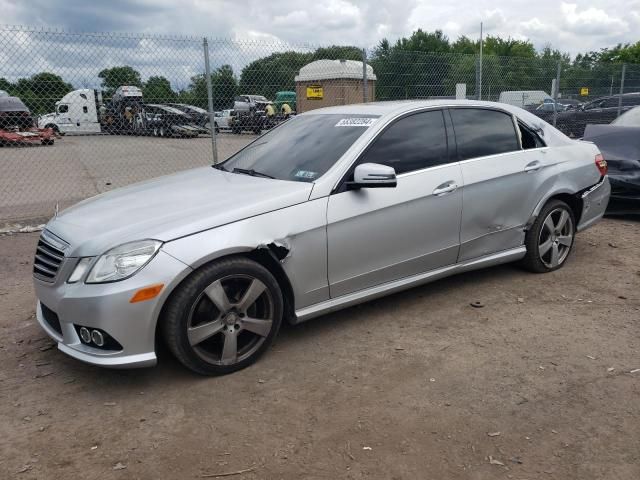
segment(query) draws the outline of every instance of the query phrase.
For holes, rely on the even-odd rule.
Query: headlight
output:
[[[143,268],[155,255],[163,243],[157,240],[142,240],[121,245],[110,250],[100,256],[87,277],[86,283],[99,283],[119,281],[127,278],[133,275]]]

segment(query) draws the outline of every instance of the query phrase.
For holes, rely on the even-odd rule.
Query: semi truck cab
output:
[[[60,101],[56,102],[56,108],[55,112],[43,115],[38,118],[38,126],[41,128],[51,128],[57,132],[62,133],[101,133],[99,118],[99,105],[102,104],[101,92],[91,89],[79,89],[66,94]]]

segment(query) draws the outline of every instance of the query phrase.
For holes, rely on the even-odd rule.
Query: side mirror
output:
[[[396,174],[394,168],[389,166],[373,163],[364,163],[356,166],[354,173],[354,180],[346,183],[349,189],[370,188],[393,188],[397,186]]]

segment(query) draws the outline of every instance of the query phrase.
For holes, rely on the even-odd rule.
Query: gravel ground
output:
[[[0,478],[193,479],[235,472],[234,479],[558,479],[639,479],[640,470],[640,370],[640,334],[640,223],[634,219],[606,220],[579,236],[574,253],[562,270],[546,275],[529,274],[511,265],[460,275],[282,330],[276,345],[255,366],[223,378],[200,378],[189,373],[164,353],[157,368],[127,371],[103,370],[76,362],[56,350],[35,323],[30,267],[37,233],[0,237],[0,432]],[[484,308],[471,308],[472,301],[482,301]]]
[[[57,202],[62,209],[88,197],[119,187],[158,176],[213,163],[211,137],[200,137],[191,139],[101,135],[73,136],[60,137],[53,146],[0,147],[0,228],[4,224],[18,223],[28,220],[46,220],[52,216]],[[227,158],[255,138],[253,134],[236,135],[224,133],[217,136],[219,160]]]

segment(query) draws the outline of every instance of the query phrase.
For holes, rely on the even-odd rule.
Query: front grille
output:
[[[41,303],[40,305],[43,317],[47,324],[54,330],[62,336],[62,331],[58,315],[54,311],[50,309],[45,305]]]
[[[35,277],[41,280],[49,282],[53,282],[56,277],[64,259],[64,250],[68,247],[60,240],[58,240],[45,230],[39,239],[34,260],[34,264],[33,273]]]

